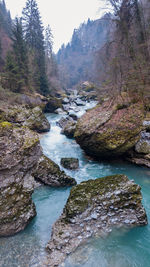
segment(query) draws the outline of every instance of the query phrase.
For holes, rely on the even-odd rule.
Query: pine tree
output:
[[[50,58],[52,57],[53,43],[53,37],[52,32],[50,26],[51,25],[48,25],[45,30],[45,51],[46,57]]]
[[[34,70],[33,77],[34,83],[38,90],[44,95],[48,93],[48,85],[46,73],[45,55],[44,44],[43,26],[37,4],[35,0],[27,0],[25,8],[23,9],[22,16],[24,33],[26,42],[31,53],[33,58],[32,62],[32,66],[34,66],[35,72]]]
[[[0,28],[3,28],[8,35],[11,36],[11,30],[12,22],[11,18],[10,11],[7,11],[6,7],[5,0],[1,1],[0,2]]]
[[[28,65],[27,54],[26,45],[24,40],[22,27],[22,23],[20,19],[16,18],[13,26],[12,33],[12,39],[13,43],[12,47],[12,51],[8,53],[6,60],[6,64],[5,68],[6,72],[7,86],[12,90],[16,92],[21,92],[28,84]]]
[[[28,74],[29,76],[28,67],[28,60],[26,44],[24,38],[23,34],[22,23],[21,19],[16,18],[15,21],[15,23],[12,31],[13,35],[12,39],[13,41],[13,50],[16,62],[19,68],[20,75],[24,81],[24,84],[27,85],[28,85]]]
[[[19,87],[20,87],[18,83],[19,80],[20,82],[20,79],[19,70],[17,65],[13,54],[11,53],[13,52],[8,52],[6,59],[5,68],[5,82],[4,87],[9,88],[11,91],[18,92],[19,90],[18,86]]]

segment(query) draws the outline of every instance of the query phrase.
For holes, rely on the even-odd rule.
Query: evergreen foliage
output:
[[[23,9],[22,16],[23,26],[25,39],[29,50],[32,55],[32,61],[31,63],[33,67],[34,65],[33,81],[33,85],[38,89],[40,93],[45,94],[49,93],[48,84],[46,73],[45,53],[44,46],[44,42],[43,27],[40,15],[37,4],[35,0],[27,0],[25,8]]]
[[[50,26],[51,25],[48,25],[45,30],[45,53],[47,58],[51,58],[52,57],[53,43],[53,37],[52,32]]]
[[[12,52],[8,52],[6,59],[5,70],[5,82],[4,86],[14,92],[19,92],[20,88],[20,80],[21,82],[20,77],[21,79],[18,66],[16,63],[14,55],[13,56]]]
[[[5,68],[6,72],[6,77],[8,88],[12,88],[11,89],[16,92],[21,92],[22,89],[28,85],[28,70],[27,51],[26,46],[23,35],[22,24],[21,19],[16,18],[12,30],[12,39],[13,43],[12,48],[12,52],[9,52],[6,59],[6,64]]]
[[[6,8],[5,0],[1,0],[3,1],[0,1],[0,28],[3,28],[8,35],[11,36],[11,28],[12,22],[11,18],[10,11],[9,12]]]

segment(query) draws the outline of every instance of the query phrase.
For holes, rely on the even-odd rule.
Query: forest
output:
[[[50,87],[52,91],[54,86],[59,87],[56,83],[57,83],[57,66],[54,55],[53,50],[53,37],[51,29],[49,25],[45,29],[43,26],[42,21],[38,7],[36,1],[32,1],[28,0],[25,6],[22,11],[22,17],[16,17],[13,21],[11,18],[10,11],[7,10],[6,5],[4,0],[0,2],[0,59],[1,81],[1,86],[13,92],[18,93],[30,93],[37,92],[46,95],[50,93]]]

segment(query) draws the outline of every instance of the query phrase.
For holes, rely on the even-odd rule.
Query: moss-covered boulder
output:
[[[135,151],[138,153],[145,154],[150,154],[150,140],[145,140],[141,139],[136,145],[135,147]]]
[[[75,120],[70,116],[66,117],[62,117],[57,123],[58,126],[62,128],[62,129],[61,133],[65,135],[69,138],[73,138],[74,136],[75,131],[76,127],[77,121]]]
[[[108,101],[103,103],[103,105],[99,105],[93,109],[88,111],[78,121],[75,133],[75,137],[77,141],[84,150],[90,155],[95,156],[101,158],[110,158],[115,156],[119,156],[126,153],[130,149],[139,141],[140,137],[140,133],[143,128],[144,109],[142,103],[128,103],[128,105],[123,105],[122,101],[118,109],[118,103],[113,101]]]
[[[34,202],[33,204],[32,199],[32,194],[34,187],[34,179],[31,175],[31,171],[36,165],[38,160],[41,155],[41,149],[39,140],[38,135],[31,131],[25,127],[14,127],[10,122],[5,121],[0,123],[0,236],[5,236],[12,235],[24,229],[25,227],[36,214]]]
[[[48,100],[47,105],[46,103],[45,110],[43,111],[50,113],[54,113],[55,111],[56,110],[60,108],[62,108],[62,100],[59,98],[53,97],[49,97]]]
[[[61,160],[61,164],[64,168],[74,170],[79,168],[79,160],[76,158],[62,158]]]
[[[42,111],[41,108],[37,107],[33,109],[32,108],[30,116],[25,121],[23,125],[24,125],[28,127],[32,130],[36,131],[40,133],[44,132],[48,132],[50,129],[50,124],[45,116]]]
[[[36,131],[40,133],[42,132],[46,132],[50,130],[50,124],[47,119],[43,113],[42,109],[39,107],[31,108],[27,108],[24,106],[16,106],[12,107],[1,110],[0,115],[0,120],[6,120],[12,123],[17,124],[22,126],[26,126],[30,129]]]
[[[145,225],[147,224],[147,218],[145,210],[142,205],[141,200],[142,202],[141,188],[132,181],[131,181],[124,175],[115,175],[107,177],[101,178],[84,182],[72,188],[68,199],[62,214],[53,226],[52,231],[51,239],[47,246],[47,249],[49,253],[48,262],[50,266],[58,266],[64,261],[66,257],[89,238],[95,236],[100,236],[111,231],[113,227],[120,227],[124,226],[129,227]]]
[[[76,183],[75,179],[70,177],[66,175],[64,171],[61,171],[58,165],[50,159],[43,155],[39,160],[37,166],[36,170],[32,173],[35,179],[47,185],[55,187],[70,186],[75,185]]]
[[[128,153],[127,156],[127,160],[131,161],[131,162],[136,164],[138,165],[142,165],[148,167],[150,167],[150,134],[149,129],[146,128],[144,132],[143,130],[141,133],[141,137],[140,139],[135,146],[133,150],[132,148]]]
[[[77,122],[73,120],[72,121],[68,121],[68,122],[62,130],[61,133],[65,135],[69,138],[73,138],[74,137],[75,129],[76,131],[76,126]]]

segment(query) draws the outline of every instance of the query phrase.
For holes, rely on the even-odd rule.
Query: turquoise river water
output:
[[[69,194],[70,188],[57,189],[43,186],[35,190],[33,195],[33,199],[36,205],[37,213],[36,217],[24,231],[12,237],[4,238],[0,238],[0,267],[45,267],[44,260],[46,254],[45,247],[50,237],[52,224],[54,223],[61,213]],[[148,226],[134,228],[129,230],[125,229],[115,230],[107,236],[103,236],[103,238],[95,238],[91,240],[84,246],[67,258],[64,267],[150,267],[150,226]],[[127,175],[130,179],[134,179],[136,183],[140,184],[142,188],[143,202],[150,222],[150,169],[133,165],[126,162],[117,161],[111,162],[97,162],[92,160],[86,156],[79,146],[73,139],[69,139],[63,135],[60,134],[61,129],[56,124],[60,117],[60,115],[48,114],[47,116],[52,126],[50,132],[42,136],[41,143],[44,153],[58,164],[60,164],[61,157],[77,157],[80,161],[80,168],[76,171],[71,171],[65,170],[67,174],[77,179],[78,184],[79,182],[93,178],[103,177],[109,175],[123,173]]]

